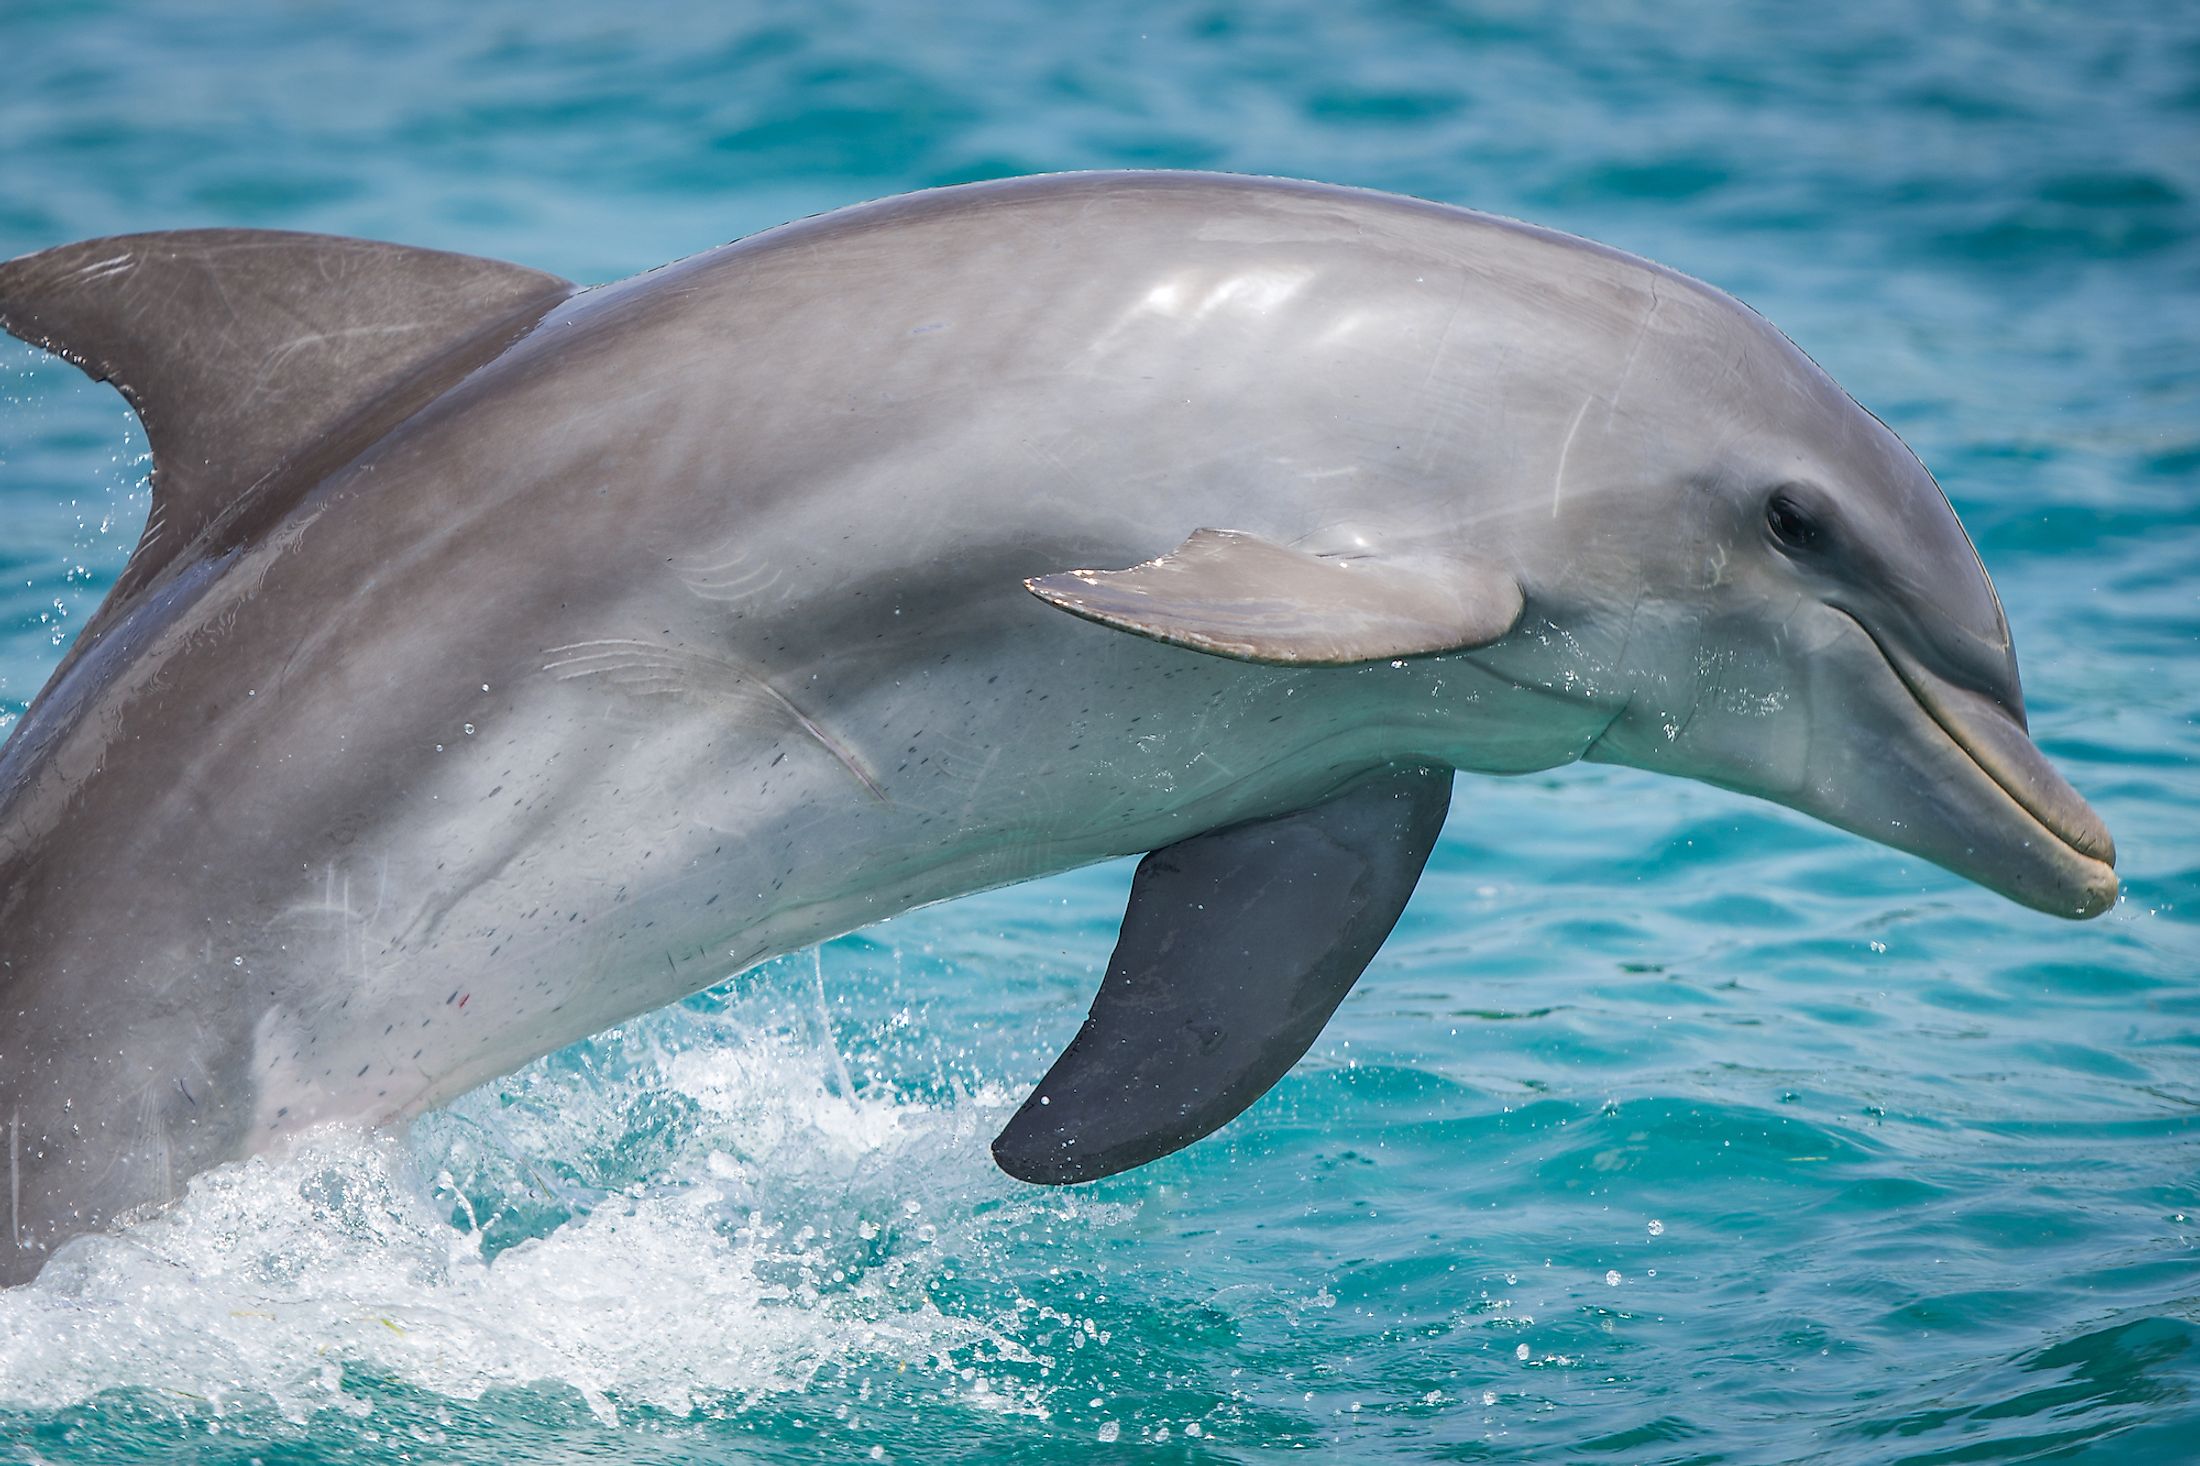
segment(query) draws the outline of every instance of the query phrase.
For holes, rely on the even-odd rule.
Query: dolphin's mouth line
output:
[[[1841,607],[1831,606],[1862,632],[1918,707],[1955,746],[1984,779],[2002,792],[2030,821],[2073,856],[2090,863],[2114,869],[2114,850],[2089,848],[2094,842],[2088,836],[2074,836],[2057,813],[2037,794],[2010,776],[1982,746],[1978,735],[1946,711],[1917,676],[1861,619]]]

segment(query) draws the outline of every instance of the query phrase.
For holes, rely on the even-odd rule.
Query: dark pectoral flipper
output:
[[[1007,1173],[1032,1183],[1059,1184],[1094,1180],[1156,1159],[1210,1133],[1254,1103],[1304,1054],[1396,924],[1439,834],[1449,801],[1453,773],[1444,767],[1388,769],[1311,808],[1194,837],[1148,855],[1138,868],[1121,935],[1089,1015],[1080,1032],[994,1143],[993,1155]]]

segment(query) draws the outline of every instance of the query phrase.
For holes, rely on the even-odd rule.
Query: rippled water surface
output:
[[[1221,1137],[1131,1175],[1066,1194],[1023,1189],[992,1169],[984,1144],[1083,1016],[1129,882],[1121,864],[933,909],[789,959],[547,1059],[397,1136],[350,1137],[205,1176],[170,1214],[71,1250],[35,1285],[0,1295],[0,1460],[1038,1460],[1074,1452],[1240,1462],[1314,1449],[1347,1460],[2181,1462],[2200,1438],[2200,644],[2200,26],[2183,6],[1019,5],[101,4],[16,0],[0,9],[0,256],[100,233],[212,223],[336,230],[506,257],[589,281],[612,279],[791,217],[895,191],[1002,174],[1118,165],[1219,167],[1393,188],[1543,221],[1653,256],[1737,292],[1780,324],[1935,466],[2000,586],[2023,659],[2035,733],[2115,828],[2128,884],[2121,907],[2084,926],[2034,916],[1919,863],[1720,791],[1601,768],[1462,783],[1450,828],[1405,922],[1312,1056]],[[145,515],[143,438],[115,394],[12,344],[0,356],[0,719],[17,715],[118,569]]]

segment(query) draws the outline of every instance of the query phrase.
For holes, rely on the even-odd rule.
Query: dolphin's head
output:
[[[1979,557],[1939,485],[1905,445],[1760,316],[1698,286],[1630,377],[1632,410],[1590,414],[1597,438],[1573,445],[1583,491],[1553,509],[1571,550],[1524,564],[1531,608],[1542,600],[1555,626],[1578,620],[1602,655],[1602,694],[1617,705],[1613,723],[1586,756],[1695,778],[1776,801],[1938,864],[2033,908],[2067,917],[2094,917],[2116,901],[2113,843],[2103,823],[2031,742],[2007,620]]]

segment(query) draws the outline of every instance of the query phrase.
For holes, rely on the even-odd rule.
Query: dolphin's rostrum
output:
[[[1396,921],[1443,821],[1454,769],[1509,774],[1591,757],[1673,772],[1780,801],[2066,917],[2098,914],[2117,893],[2106,829],[2031,744],[2002,609],[1946,498],[1906,448],[1765,321],[1706,285],[1589,242],[1449,207],[1318,185],[1195,174],[1117,173],[1011,180],[892,199],[792,225],[593,291],[515,266],[360,241],[244,230],[148,234],[63,247],[0,266],[0,323],[122,390],[154,447],[153,508],[138,552],[0,754],[0,1097],[10,1174],[0,1282],[28,1278],[59,1242],[174,1195],[191,1174],[326,1121],[389,1122],[761,960],[917,905],[1122,854],[1148,853],[1090,1019],[994,1147],[1015,1176],[1072,1182],[1135,1166],[1203,1136],[1252,1102],[1306,1050]]]

